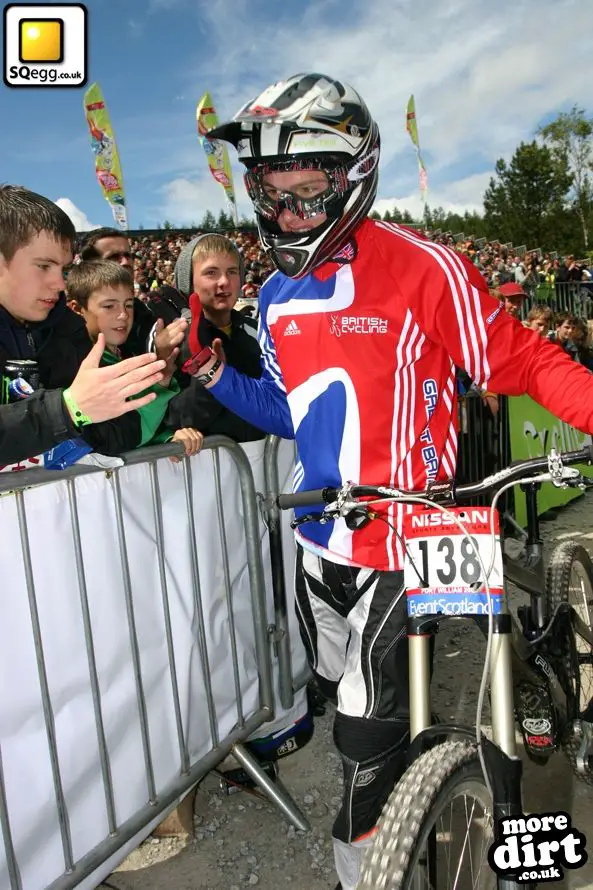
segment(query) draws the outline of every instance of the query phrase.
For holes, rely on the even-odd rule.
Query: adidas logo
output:
[[[285,330],[285,335],[295,335],[302,334],[298,326],[293,319],[287,326]]]

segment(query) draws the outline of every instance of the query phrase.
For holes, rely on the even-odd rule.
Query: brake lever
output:
[[[571,467],[562,467],[559,473],[551,474],[551,481],[555,487],[562,488],[575,487],[579,487],[582,483],[583,478],[581,473],[578,469]]]
[[[324,513],[311,513],[291,520],[290,525],[292,529],[295,529],[301,525],[310,522],[321,522]]]
[[[581,474],[579,474],[579,477],[572,480],[568,483],[569,487],[579,488],[583,491],[593,488],[593,479],[592,479]]]
[[[339,512],[332,507],[331,509],[327,508],[322,512],[310,513],[292,520],[290,524],[293,529],[307,522],[317,522],[320,524],[325,524],[339,518]]]

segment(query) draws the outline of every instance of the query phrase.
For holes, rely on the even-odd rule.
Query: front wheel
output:
[[[492,799],[485,782],[476,746],[466,741],[447,741],[422,754],[407,770],[388,799],[378,824],[374,841],[365,858],[359,890],[485,890],[495,890],[497,880],[488,863],[488,850],[493,841]]]

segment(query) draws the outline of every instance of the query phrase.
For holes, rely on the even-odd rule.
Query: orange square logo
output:
[[[19,60],[24,63],[58,63],[63,61],[64,55],[64,24],[63,19],[21,19],[19,23]]]

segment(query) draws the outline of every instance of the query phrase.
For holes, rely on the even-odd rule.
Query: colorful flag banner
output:
[[[98,83],[94,83],[84,94],[84,106],[85,116],[90,135],[91,147],[95,157],[95,165],[96,175],[102,191],[105,198],[110,205],[116,222],[122,229],[127,230],[128,226],[127,213],[121,166],[114,135],[105,101]]]
[[[426,203],[428,188],[428,180],[426,168],[421,155],[415,106],[414,96],[412,95],[409,100],[407,108],[406,123],[406,129],[410,136],[416,150],[419,171],[420,189],[422,201]]]
[[[223,186],[235,225],[238,225],[238,214],[234,189],[232,171],[228,151],[225,143],[219,140],[206,140],[206,134],[218,125],[218,118],[209,92],[206,92],[197,104],[196,115],[198,136],[205,153],[211,173],[215,180]]]

